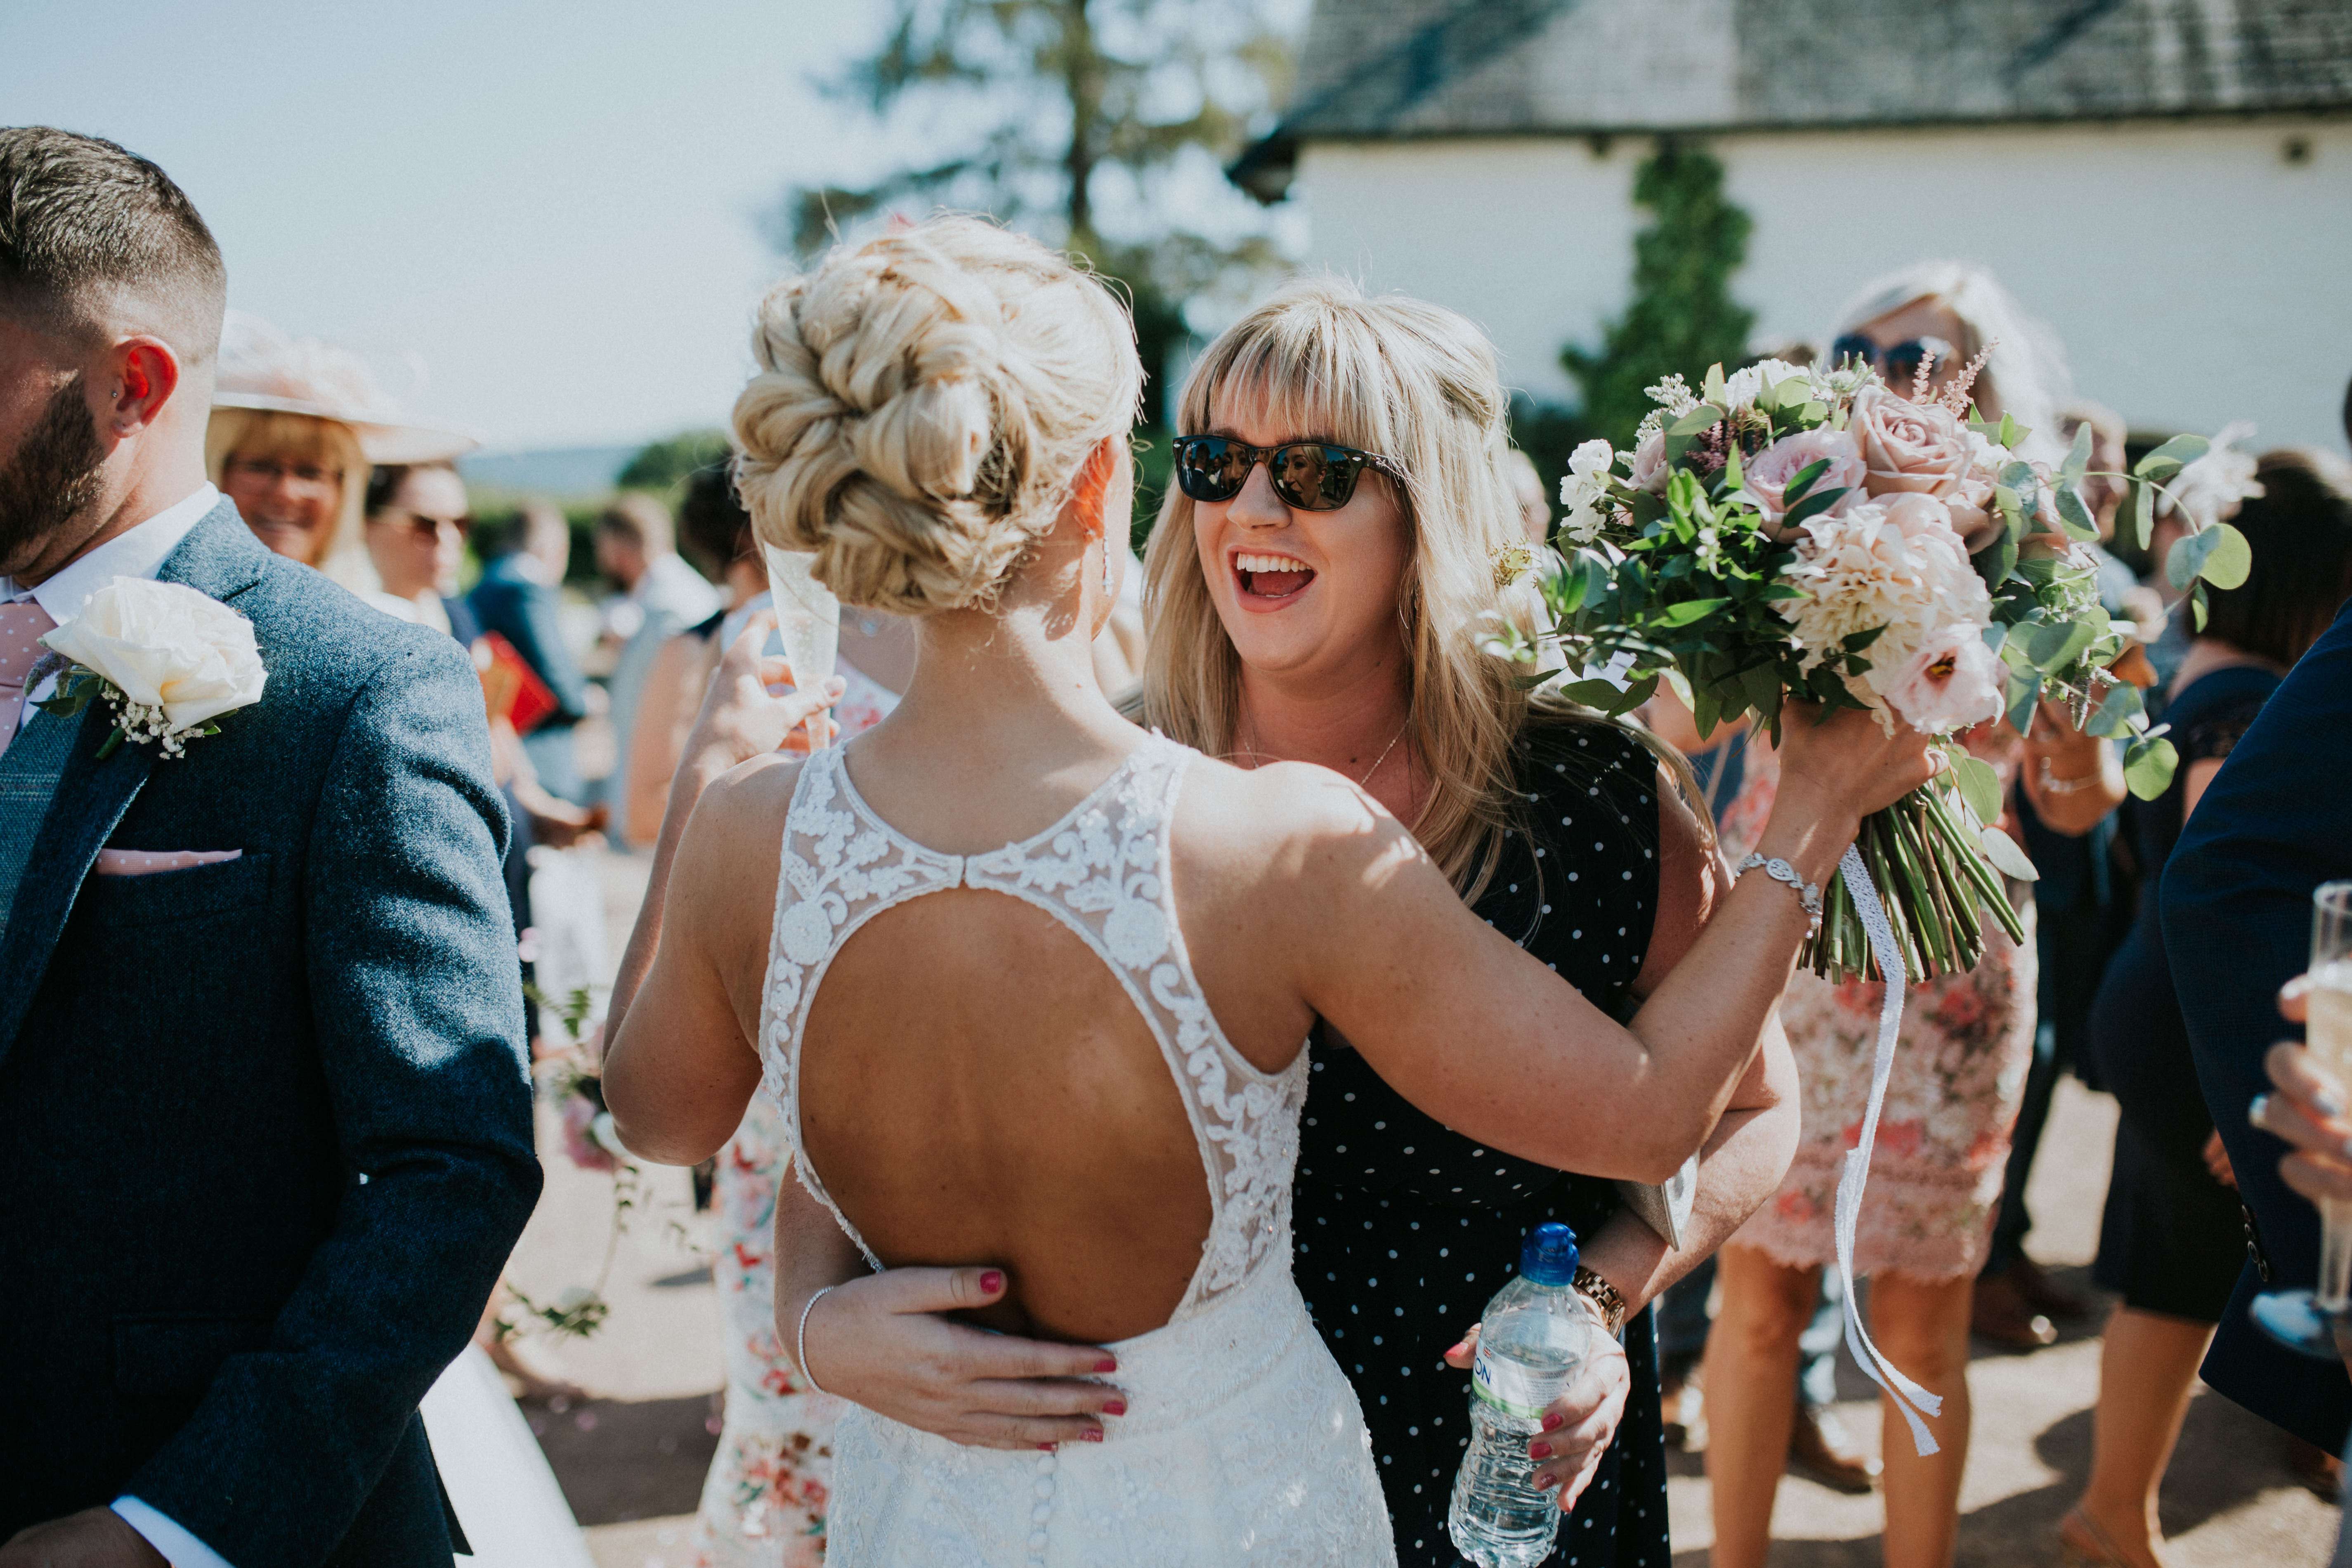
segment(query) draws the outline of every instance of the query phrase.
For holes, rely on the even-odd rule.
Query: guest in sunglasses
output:
[[[2051,330],[2026,314],[1987,268],[1952,260],[1927,260],[1876,279],[1858,291],[1842,311],[1828,359],[1832,368],[1856,359],[1875,366],[1895,390],[1907,395],[1922,363],[1929,364],[1930,387],[1941,387],[1989,348],[1989,357],[1973,386],[1974,398],[1982,417],[1997,422],[2005,413],[2028,432],[2020,453],[2054,464],[2064,456],[2057,413],[2068,383],[2063,354]]]
[[[1634,731],[1523,691],[1476,643],[1480,626],[1528,591],[1509,568],[1528,534],[1505,470],[1507,403],[1486,338],[1453,312],[1326,279],[1293,285],[1229,330],[1198,361],[1181,396],[1176,477],[1147,555],[1149,638],[1139,718],[1172,737],[1249,769],[1283,759],[1320,763],[1357,783],[1404,822],[1481,919],[1507,932],[1605,1011],[1622,1016],[1662,981],[1723,899],[1730,879],[1681,790],[1681,760]],[[1410,1105],[1336,1035],[1316,1042],[1296,1178],[1295,1273],[1319,1331],[1362,1404],[1401,1564],[1454,1563],[1444,1516],[1467,1432],[1465,1331],[1511,1272],[1523,1236],[1546,1219],[1570,1222],[1583,1243],[1582,1288],[1597,1319],[1617,1334],[1531,1449],[1570,1514],[1552,1563],[1665,1563],[1668,1512],[1650,1300],[1708,1254],[1775,1185],[1795,1135],[1794,1076],[1777,1027],[1769,1027],[1697,1163],[1697,1197],[1678,1253],[1624,1205],[1615,1184],[1517,1160],[1454,1133]],[[824,1355],[857,1366],[863,1402],[968,1442],[1098,1431],[1099,1388],[1048,1377],[1056,1348],[1007,1336],[979,1341],[911,1321],[964,1303],[902,1282],[892,1308],[835,1312]],[[779,1245],[832,1220],[788,1187]]]
[[[368,554],[383,586],[376,601],[389,613],[450,634],[469,646],[481,632],[478,622],[457,595],[457,575],[473,522],[463,481],[447,462],[389,466],[375,468],[368,482],[365,537]]]

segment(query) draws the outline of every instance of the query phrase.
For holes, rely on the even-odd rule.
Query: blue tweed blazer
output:
[[[75,722],[70,756],[29,847],[0,946],[0,1539],[27,1524],[134,1494],[179,1521],[238,1568],[447,1568],[453,1541],[417,1402],[467,1339],[539,1193],[517,960],[499,859],[509,826],[491,773],[481,692],[466,654],[451,638],[389,618],[318,574],[267,552],[225,500],[190,532],[159,574],[224,601],[251,621],[268,676],[264,696],[172,762],[131,743],[98,761],[109,714],[95,702]],[[135,878],[89,874],[102,847],[242,850],[241,859]]]
[[[2309,1360],[2270,1341],[2246,1316],[2253,1295],[2264,1289],[2314,1286],[2317,1278],[2320,1221],[2313,1205],[2286,1186],[2277,1172],[2286,1143],[2249,1125],[2248,1106],[2268,1085],[2262,1060],[2273,1042],[2299,1034],[2276,1013],[2275,990],[2308,964],[2312,891],[2321,882],[2352,875],[2352,603],[2270,698],[2200,799],[2162,872],[2160,900],[2165,942],[2202,1089],[2273,1277],[2267,1286],[2249,1261],[2202,1366],[2203,1380],[2233,1401],[2333,1453],[2343,1449],[2352,1420],[2352,1385],[2341,1363]]]

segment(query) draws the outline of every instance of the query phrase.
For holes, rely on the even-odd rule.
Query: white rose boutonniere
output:
[[[81,615],[44,635],[43,643],[72,665],[42,709],[66,717],[79,712],[97,695],[116,710],[114,727],[98,753],[101,761],[127,738],[136,743],[157,742],[164,757],[180,757],[189,738],[218,732],[212,720],[258,700],[267,679],[251,624],[222,603],[183,584],[119,576],[93,595]]]

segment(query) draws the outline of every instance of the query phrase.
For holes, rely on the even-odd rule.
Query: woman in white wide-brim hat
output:
[[[259,539],[275,552],[321,571],[355,592],[372,595],[379,585],[363,544],[362,519],[371,465],[447,460],[479,445],[468,435],[407,416],[376,384],[365,363],[353,352],[317,339],[290,339],[252,317],[232,311],[226,324],[205,448],[209,475]]]

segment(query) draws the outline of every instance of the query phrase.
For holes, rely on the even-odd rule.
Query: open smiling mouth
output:
[[[1242,552],[1232,559],[1242,595],[1263,602],[1279,602],[1296,597],[1312,582],[1316,574],[1306,563],[1287,555]]]

